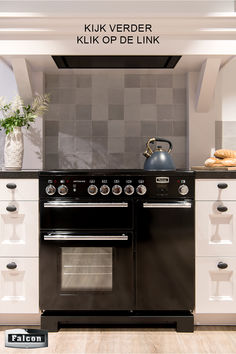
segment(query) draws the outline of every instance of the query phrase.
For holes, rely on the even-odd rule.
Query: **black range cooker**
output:
[[[141,170],[63,170],[41,172],[39,180],[40,196],[40,290],[41,328],[56,332],[60,327],[67,324],[88,325],[123,325],[127,326],[167,324],[174,325],[178,331],[193,331],[194,287],[194,174],[190,171],[161,171],[149,172]]]

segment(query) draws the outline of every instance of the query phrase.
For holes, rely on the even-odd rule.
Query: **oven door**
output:
[[[100,200],[71,201],[63,201],[57,200],[49,201],[45,200],[40,202],[40,225],[41,229],[58,230],[79,230],[115,229],[131,229],[133,226],[133,209],[132,202],[116,201],[109,200],[104,202]]]
[[[131,232],[99,232],[87,234],[83,233],[47,232],[41,232],[40,261],[40,306],[41,310],[127,310],[132,309],[134,301],[133,260],[133,236]]]
[[[194,265],[195,261],[194,240],[194,201],[190,200],[181,201],[177,200],[161,200],[157,201],[143,201],[138,204],[138,210],[137,253],[137,310],[192,310],[194,307]]]

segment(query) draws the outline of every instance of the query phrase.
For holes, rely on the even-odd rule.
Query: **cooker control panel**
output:
[[[58,175],[52,176],[44,176],[40,178],[40,197],[63,198],[86,198],[91,197],[104,199],[105,198],[124,198],[158,198],[162,199],[171,198],[193,198],[194,194],[194,179],[192,175],[179,176],[179,175],[157,175],[147,173],[143,175],[84,175],[72,175],[68,174],[67,176]]]

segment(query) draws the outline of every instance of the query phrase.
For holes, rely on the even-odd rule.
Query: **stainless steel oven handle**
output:
[[[66,241],[73,241],[71,240],[80,241],[98,241],[117,241],[128,240],[128,236],[126,235],[110,235],[105,236],[101,235],[65,235],[56,234],[52,235],[44,235],[44,240],[57,241],[65,240]]]
[[[48,202],[44,203],[44,205],[45,208],[88,208],[92,207],[93,208],[104,208],[109,207],[109,208],[113,207],[115,208],[128,207],[128,203],[123,202],[117,203],[116,202],[112,203],[86,203],[60,202]]]
[[[162,202],[164,203],[143,203],[143,208],[191,208],[192,206],[193,205],[189,202],[184,202],[172,203],[168,203]]]

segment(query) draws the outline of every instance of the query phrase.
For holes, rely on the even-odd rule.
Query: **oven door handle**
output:
[[[183,202],[170,203],[166,202],[160,203],[143,203],[143,208],[190,208],[192,207],[192,203],[191,202],[187,202],[183,201]]]
[[[44,235],[44,240],[55,241],[101,241],[117,241],[128,240],[128,236],[124,234],[120,235],[109,235],[105,236],[101,235],[71,235],[53,234],[55,235],[47,234],[49,235]]]
[[[128,203],[123,202],[117,203],[116,202],[112,203],[89,203],[91,202],[85,203],[67,202],[48,202],[44,203],[44,205],[45,208],[91,208],[89,207],[96,208],[112,208],[110,207],[119,208],[128,207]]]

